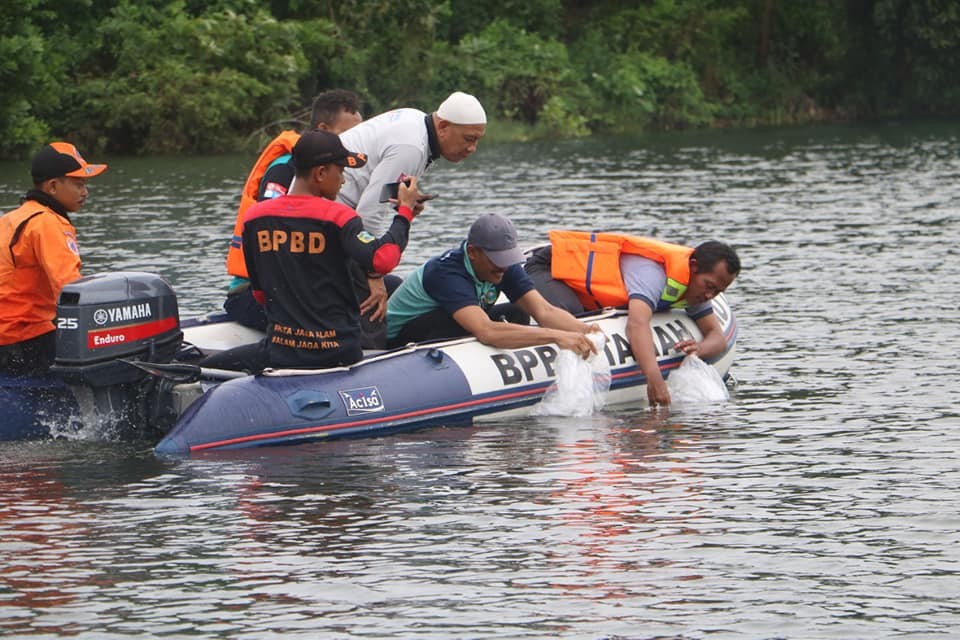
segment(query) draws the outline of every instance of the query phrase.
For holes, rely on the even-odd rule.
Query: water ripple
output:
[[[960,380],[954,351],[960,339],[960,310],[949,285],[960,277],[960,137],[945,124],[703,133],[487,146],[461,166],[440,163],[423,181],[440,196],[416,222],[400,273],[458,241],[477,214],[495,210],[512,216],[526,244],[545,242],[547,229],[559,226],[618,230],[694,243],[714,236],[738,246],[746,269],[728,294],[738,315],[740,341],[728,403],[678,407],[664,414],[634,406],[586,418],[530,418],[383,438],[211,455],[177,463],[155,460],[146,444],[66,440],[0,446],[0,634],[20,637],[139,638],[775,638],[952,637],[960,621],[960,506],[955,488],[960,484]],[[247,158],[113,160],[77,219],[87,270],[132,269],[159,272],[175,284],[183,315],[206,312],[222,303],[224,251]],[[22,167],[0,166],[0,197],[14,205]]]

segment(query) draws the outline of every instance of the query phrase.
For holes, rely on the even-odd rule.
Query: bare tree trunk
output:
[[[761,67],[766,63],[769,55],[770,39],[771,23],[773,11],[774,0],[764,0],[761,16],[760,32],[760,36],[758,48],[758,62]]]

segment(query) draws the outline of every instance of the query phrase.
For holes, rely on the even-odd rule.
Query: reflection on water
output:
[[[65,441],[0,445],[0,634],[57,637],[800,638],[951,637],[960,620],[958,464],[958,305],[949,285],[960,278],[960,140],[953,126],[936,124],[680,134],[639,138],[485,146],[461,167],[441,163],[423,182],[440,196],[417,222],[400,272],[458,241],[474,216],[494,209],[512,216],[528,244],[542,242],[550,226],[594,227],[653,234],[691,243],[716,236],[739,247],[746,269],[728,294],[739,320],[739,354],[732,372],[738,382],[727,403],[678,406],[667,412],[620,408],[585,418],[538,417],[380,438],[213,455],[177,462],[155,460],[146,444]],[[87,208],[76,217],[87,270],[132,269],[159,272],[175,285],[184,315],[206,312],[222,301],[224,250],[248,157],[189,159],[110,159],[111,170],[93,182]],[[0,203],[11,209],[22,187],[12,165],[0,165]]]

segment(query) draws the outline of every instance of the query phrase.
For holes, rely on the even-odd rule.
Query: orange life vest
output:
[[[690,280],[689,258],[693,252],[692,248],[648,238],[614,233],[594,233],[588,232],[552,230],[549,234],[552,247],[551,275],[571,287],[587,310],[627,305],[629,298],[621,273],[620,264],[620,254],[637,255],[656,261],[664,266],[667,280],[661,299],[676,307],[687,306],[683,298]]]
[[[64,285],[79,278],[81,264],[75,229],[69,220],[36,201],[28,200],[23,205],[0,218],[0,345],[8,345],[31,339],[54,330],[57,300]]]
[[[258,158],[250,172],[244,185],[226,260],[227,272],[236,277],[249,278],[245,263],[242,248],[243,217],[247,209],[256,203],[262,178],[270,164],[280,156],[291,153],[294,146],[301,136],[298,132],[287,130],[282,132],[267,145]]]

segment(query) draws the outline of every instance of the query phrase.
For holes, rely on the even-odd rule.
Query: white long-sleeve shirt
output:
[[[381,191],[385,184],[397,182],[401,174],[421,178],[430,162],[431,154],[425,112],[411,108],[400,108],[380,114],[353,127],[340,135],[344,147],[350,151],[364,153],[367,158],[367,164],[358,169],[347,168],[344,173],[345,181],[339,193],[337,200],[356,210],[362,219],[365,229],[375,237],[382,235],[395,214],[392,204],[379,202]]]

